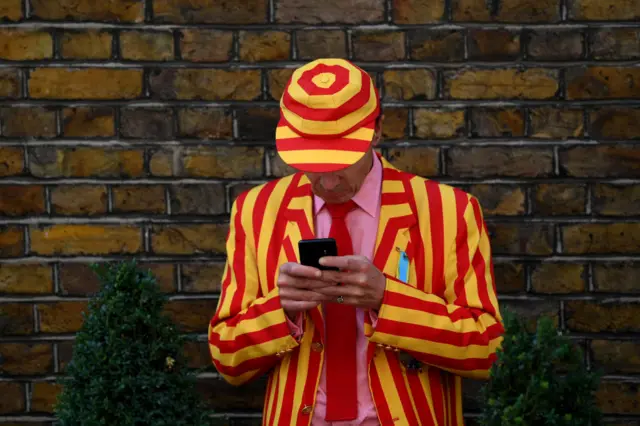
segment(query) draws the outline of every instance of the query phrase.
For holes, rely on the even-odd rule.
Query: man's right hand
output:
[[[293,321],[298,313],[311,309],[323,302],[333,300],[332,296],[326,296],[322,294],[315,292],[314,289],[330,286],[335,286],[335,283],[320,280],[321,272],[316,268],[302,265],[297,263],[289,262],[280,266],[277,284],[279,288],[279,293],[282,307],[289,318]]]

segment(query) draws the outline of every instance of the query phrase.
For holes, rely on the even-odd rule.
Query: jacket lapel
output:
[[[287,261],[295,262],[299,262],[299,257],[298,242],[302,239],[312,239],[315,235],[315,230],[313,214],[313,200],[311,186],[305,175],[300,173],[295,176],[292,185],[295,185],[284,212],[284,216],[287,222],[283,239],[283,244]],[[321,307],[317,306],[316,308],[310,310],[309,314],[316,330],[319,334],[323,342],[324,340],[324,321]]]

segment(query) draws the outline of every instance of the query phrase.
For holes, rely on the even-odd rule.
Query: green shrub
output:
[[[584,365],[582,351],[565,336],[559,335],[551,319],[547,317],[541,317],[537,322],[536,331],[528,332],[525,325],[513,312],[505,311],[504,316],[505,333],[502,348],[497,351],[498,358],[490,371],[490,380],[482,392],[482,411],[479,424],[486,426],[595,426],[600,424],[601,416],[594,397],[600,378],[600,373],[587,371]]]
[[[162,312],[165,300],[152,274],[137,269],[135,262],[130,262],[92,267],[102,281],[101,291],[89,303],[89,308],[82,329],[77,333],[72,360],[60,382],[64,386],[54,410],[61,426],[134,426],[200,426],[213,424],[196,390],[196,370],[189,368],[182,352],[187,339]]]

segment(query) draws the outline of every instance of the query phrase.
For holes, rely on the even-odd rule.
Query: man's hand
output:
[[[279,288],[279,293],[282,306],[289,319],[294,320],[297,313],[302,312],[315,307],[321,303],[333,300],[333,296],[320,294],[319,290],[328,286],[335,286],[335,283],[323,281],[321,271],[315,268],[290,262],[280,266],[277,284]]]
[[[337,267],[341,271],[322,271],[322,280],[343,284],[334,286],[327,286],[316,289],[315,291],[329,297],[331,301],[336,301],[338,296],[342,296],[345,304],[353,305],[360,308],[378,310],[381,306],[386,284],[386,277],[365,256],[340,256],[338,257],[325,257],[319,260],[321,265],[331,267]]]

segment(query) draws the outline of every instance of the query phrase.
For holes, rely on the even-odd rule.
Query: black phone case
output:
[[[336,268],[322,266],[318,263],[320,258],[327,256],[337,256],[337,245],[335,239],[331,238],[324,238],[322,239],[316,239],[300,240],[299,243],[300,262],[302,265],[314,267],[323,270],[339,270]]]

